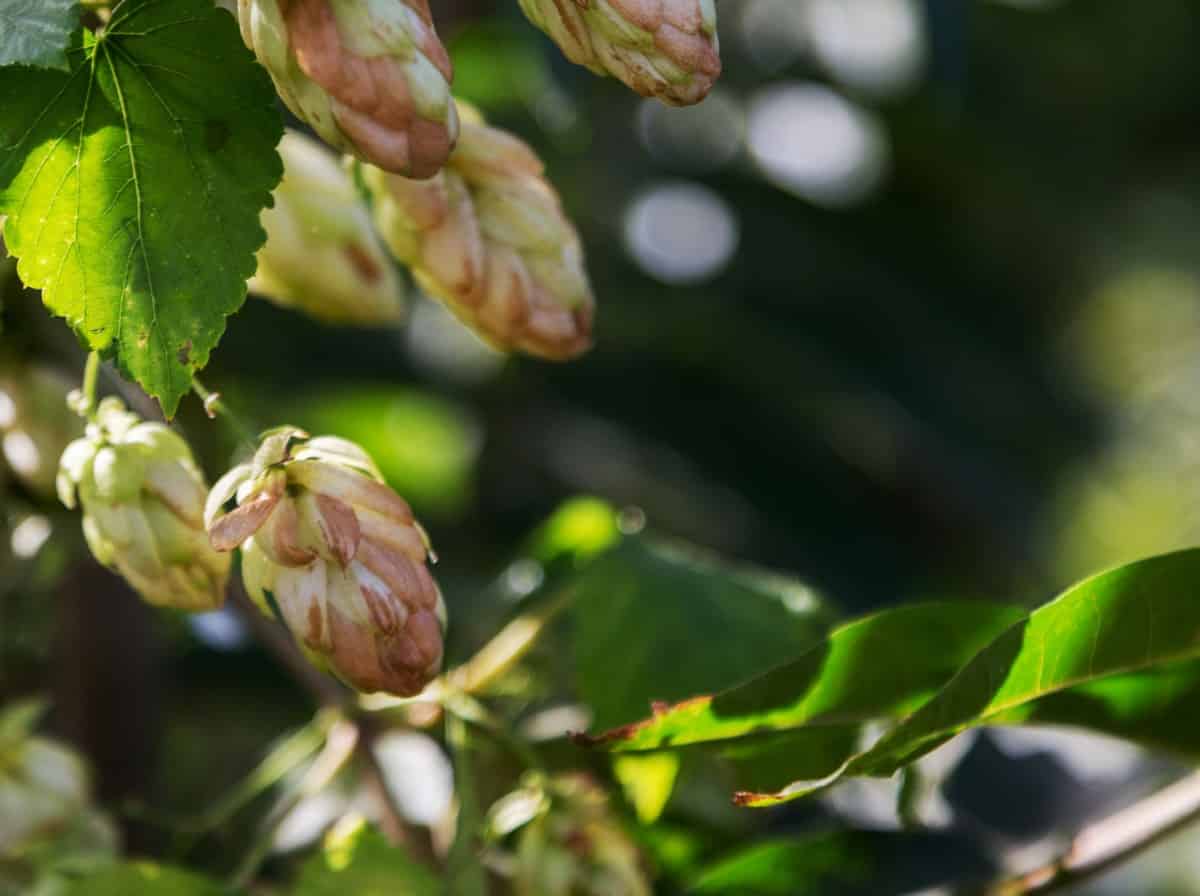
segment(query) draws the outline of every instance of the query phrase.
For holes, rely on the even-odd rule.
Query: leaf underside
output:
[[[80,27],[80,12],[76,0],[0,0],[0,66],[18,65],[50,68],[68,70],[67,49],[73,33]]]
[[[89,348],[101,351],[156,398],[170,416],[224,330],[225,318],[245,300],[245,281],[255,270],[254,253],[266,238],[258,219],[283,171],[275,147],[283,131],[270,80],[241,42],[234,20],[207,0],[124,0],[99,38],[83,33],[71,47],[69,72],[0,69],[0,213],[7,215],[4,237],[26,285],[42,289],[45,305],[68,321]]]

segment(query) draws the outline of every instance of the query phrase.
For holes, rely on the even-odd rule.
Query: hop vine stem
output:
[[[100,364],[100,356],[98,352],[92,351],[89,355],[86,363],[81,391],[82,391],[82,405],[80,409],[83,416],[90,420],[94,417],[98,402],[97,395]]]
[[[240,416],[233,412],[223,400],[219,392],[214,392],[206,388],[197,377],[192,377],[192,390],[202,402],[206,413],[211,419],[221,416],[235,433],[239,440],[253,444],[255,440],[255,432]]]
[[[962,891],[962,896],[1040,896],[1069,890],[1122,864],[1200,820],[1200,772],[1195,772],[1121,811],[1087,827],[1078,834],[1063,853],[1052,861],[1034,870],[978,889]]]
[[[257,611],[240,587],[235,587],[231,596],[232,602],[264,648],[274,656],[320,706],[336,710],[355,733],[353,754],[358,761],[367,786],[379,808],[381,830],[393,844],[405,848],[415,859],[435,868],[439,865],[428,833],[406,821],[389,788],[375,749],[379,730],[373,721],[362,717],[348,691],[313,667],[300,653],[286,633]],[[239,881],[248,881],[266,855],[275,831],[288,812],[271,813],[239,869],[237,876]]]

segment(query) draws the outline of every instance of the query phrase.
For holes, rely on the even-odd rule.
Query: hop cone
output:
[[[407,504],[385,484],[373,461],[355,444],[335,437],[311,438],[299,430],[287,427],[267,434],[253,460],[233,469],[214,486],[205,511],[212,545],[225,552],[241,545],[243,578],[250,596],[268,614],[273,602],[286,625],[316,660],[359,690],[409,696],[419,693],[440,669],[445,612],[439,590],[426,565],[430,549]]]
[[[600,74],[612,74],[641,95],[654,97],[673,105],[690,105],[704,99],[721,72],[717,32],[715,0],[533,0],[519,0],[528,18],[560,45],[568,58]]]
[[[539,775],[530,775],[522,788],[501,799],[490,811],[492,834],[502,835],[521,824],[517,840],[513,891],[519,896],[651,896],[639,850],[610,809],[607,794],[587,774],[561,774],[547,779]]]
[[[485,341],[502,350],[517,350],[548,359],[563,360],[579,355],[590,346],[594,302],[577,233],[563,212],[557,194],[542,175],[543,167],[535,153],[519,139],[483,123],[476,113],[463,107],[461,138],[446,168],[432,180],[416,181],[388,174],[371,166],[361,166],[362,178],[373,194],[376,223],[396,258],[411,267],[421,287],[441,300]]]
[[[279,93],[292,112],[307,123],[329,144],[391,172],[422,178],[431,176],[443,166],[457,138],[458,122],[450,91],[452,72],[450,60],[435,31],[427,0],[239,0],[239,19],[244,39],[271,74]]]
[[[372,228],[370,217],[346,171],[336,158],[315,141],[297,132],[288,131],[279,146],[284,163],[284,177],[274,196],[274,206],[263,211],[262,221],[269,238],[258,254],[258,268],[249,288],[284,306],[297,307],[328,322],[367,325],[397,322],[403,315],[403,288],[392,262]]]
[[[88,424],[85,436],[71,443],[62,455],[57,481],[58,495],[67,507],[82,504],[84,536],[98,561],[117,570],[149,603],[187,610],[210,610],[222,605],[230,559],[214,551],[206,539],[202,520],[206,486],[186,442],[164,424],[141,421],[115,398],[102,400],[94,422]]]
[[[56,854],[70,853],[71,848],[93,852],[112,851],[115,847],[115,834],[107,820],[90,808],[90,784],[88,771],[83,762],[74,752],[56,742],[33,734],[32,725],[40,711],[33,704],[17,703],[0,712],[0,891],[5,883],[4,872],[6,863],[18,862],[36,848],[45,853],[50,842],[57,841]]]
[[[79,417],[68,409],[69,384],[52,370],[36,365],[6,366],[0,373],[0,449],[6,462],[17,478],[33,492],[48,497],[54,494],[58,459],[69,442],[80,434],[83,428]]]

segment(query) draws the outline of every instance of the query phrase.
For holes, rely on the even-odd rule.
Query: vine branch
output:
[[[373,721],[360,716],[351,694],[344,688],[312,666],[301,654],[288,635],[259,612],[240,587],[234,587],[231,600],[259,641],[310,694],[318,704],[338,711],[355,732],[353,752],[360,763],[367,787],[378,805],[381,830],[394,845],[404,847],[417,859],[433,866],[436,861],[431,841],[426,832],[408,823],[394,799],[375,751],[375,744],[379,732]],[[287,812],[282,814],[272,813],[271,819],[277,827]]]
[[[1058,858],[1032,871],[996,883],[976,892],[980,896],[1041,896],[1062,891],[1098,876],[1154,846],[1190,825],[1200,820],[1200,772],[1195,772],[1129,807],[1083,829]]]

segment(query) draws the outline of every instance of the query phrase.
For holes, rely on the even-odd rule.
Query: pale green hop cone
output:
[[[88,424],[84,437],[72,442],[63,453],[56,483],[59,497],[68,508],[82,505],[84,535],[96,559],[117,571],[151,604],[193,611],[212,610],[223,604],[230,563],[229,557],[212,550],[204,531],[203,518],[206,484],[186,441],[164,424],[139,420],[115,397],[102,400],[94,421]]]
[[[285,174],[274,195],[274,206],[263,211],[261,220],[269,238],[258,254],[258,267],[249,289],[285,307],[297,308],[328,323],[368,326],[396,323],[404,316],[404,287],[389,255],[373,228],[369,214],[342,163],[319,143],[296,131],[287,131],[280,145]]]

